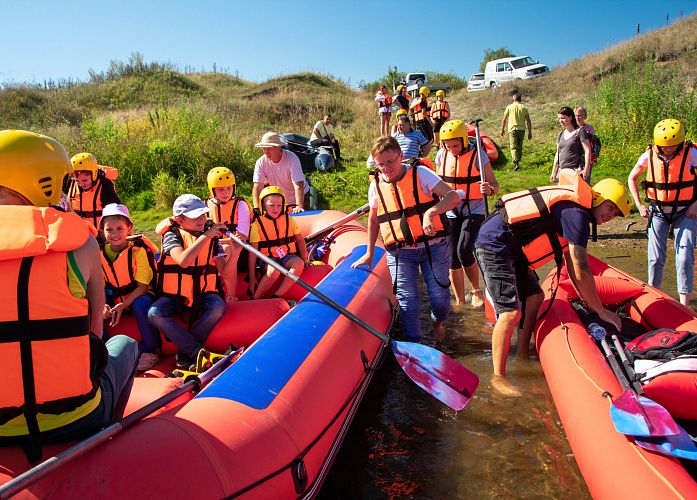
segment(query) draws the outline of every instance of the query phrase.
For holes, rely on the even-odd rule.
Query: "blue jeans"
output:
[[[697,218],[686,218],[686,209],[674,215],[673,219],[675,231],[674,245],[677,276],[677,290],[679,294],[688,295],[693,291],[694,269],[694,256],[697,227]],[[648,250],[648,281],[650,285],[658,288],[662,285],[663,274],[667,253],[667,241],[670,223],[659,211],[652,212],[651,224],[648,234],[649,239]]]
[[[100,384],[102,397],[100,403],[95,410],[83,417],[67,425],[41,433],[43,443],[57,443],[83,439],[96,433],[108,426],[113,422],[121,419],[133,384],[139,357],[136,341],[125,335],[117,335],[106,342],[108,353],[108,363],[101,377]],[[27,440],[25,436],[0,437],[0,445],[7,446],[18,445]]]
[[[177,303],[169,297],[159,297],[148,310],[148,321],[176,345],[179,351],[194,359],[212,331],[221,318],[226,309],[225,301],[215,293],[208,293],[201,298],[200,309],[202,314],[189,332],[173,318],[177,311]]]
[[[140,297],[136,298],[132,305],[132,311],[137,323],[138,328],[141,335],[141,340],[139,343],[139,351],[143,352],[155,354],[161,345],[160,337],[158,331],[148,320],[148,312],[155,300],[154,296],[148,293]]]
[[[399,304],[405,339],[406,341],[421,342],[421,330],[419,318],[419,297],[417,282],[420,267],[426,285],[431,307],[431,317],[434,321],[441,322],[448,318],[450,307],[449,272],[449,244],[445,238],[439,243],[429,245],[432,259],[432,270],[425,248],[400,248],[399,255],[398,269],[396,268],[395,251],[387,251],[387,262],[393,281],[396,285],[396,294]],[[443,288],[435,280],[447,286]]]

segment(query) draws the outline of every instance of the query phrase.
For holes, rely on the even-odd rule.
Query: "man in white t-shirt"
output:
[[[299,159],[295,154],[282,148],[285,144],[278,134],[274,132],[267,132],[256,146],[263,149],[263,155],[256,161],[253,177],[253,187],[252,191],[254,211],[260,208],[259,201],[259,196],[266,180],[269,185],[280,187],[284,193],[287,206],[292,207],[292,213],[304,212],[304,195],[308,193],[310,187],[303,173]]]
[[[331,124],[332,118],[330,114],[326,114],[323,119],[317,122],[314,126],[310,140],[310,146],[316,148],[322,146],[332,147],[335,160],[339,161],[342,160],[340,153],[340,146],[334,135],[333,128]]]

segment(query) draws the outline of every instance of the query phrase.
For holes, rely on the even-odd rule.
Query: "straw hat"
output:
[[[265,147],[276,147],[283,146],[286,144],[283,140],[277,133],[273,132],[266,132],[263,136],[260,142],[254,146],[262,148]]]

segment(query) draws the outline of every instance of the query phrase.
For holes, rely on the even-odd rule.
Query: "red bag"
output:
[[[682,355],[697,354],[697,333],[686,331],[677,331],[672,329],[662,328],[647,333],[629,343],[625,349],[629,360],[633,363],[635,359],[674,359]]]

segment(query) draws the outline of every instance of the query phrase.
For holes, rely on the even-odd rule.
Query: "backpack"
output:
[[[631,363],[638,359],[654,359],[671,360],[683,355],[697,354],[697,333],[686,331],[681,331],[665,328],[661,328],[645,334],[635,339],[626,346],[625,351]]]
[[[601,142],[598,136],[594,134],[590,134],[589,137],[591,149],[591,165],[595,164],[600,153],[601,147]]]

